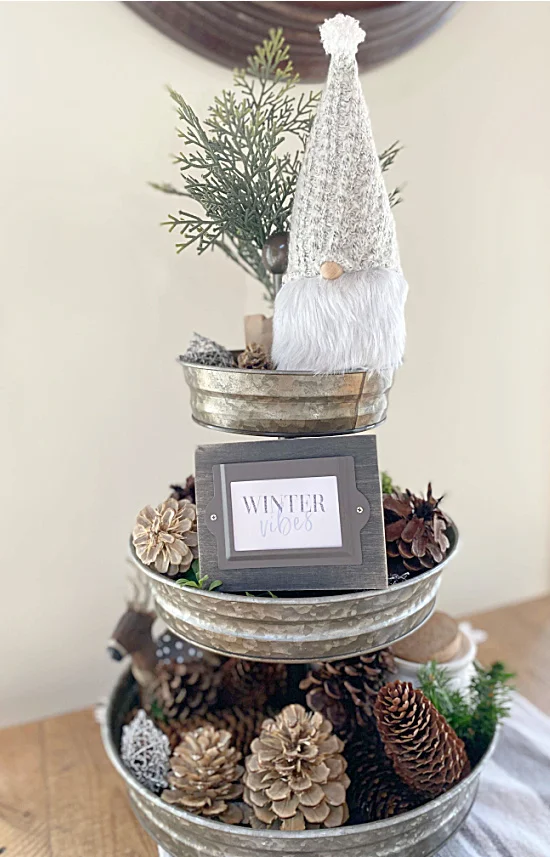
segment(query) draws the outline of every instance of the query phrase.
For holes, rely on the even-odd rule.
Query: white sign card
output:
[[[338,481],[336,475],[293,478],[270,479],[230,482],[232,509],[234,551],[295,550],[321,548],[338,548],[342,546],[342,532],[338,494]]]

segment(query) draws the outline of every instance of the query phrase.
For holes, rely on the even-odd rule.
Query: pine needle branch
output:
[[[466,694],[452,688],[452,677],[446,669],[435,662],[430,662],[419,670],[419,682],[421,690],[430,700],[464,742],[472,765],[476,764],[486,750],[499,723],[508,715],[512,688],[510,681],[515,675],[507,671],[502,662],[495,662],[488,669],[476,664],[474,674]]]

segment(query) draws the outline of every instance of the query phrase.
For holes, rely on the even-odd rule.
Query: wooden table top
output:
[[[8,857],[156,857],[156,846],[133,817],[123,782],[112,767],[104,752],[92,710],[86,710],[0,731],[0,853]],[[519,674],[516,683],[519,691],[545,712],[550,714],[550,595],[540,599],[468,617],[476,627],[488,631],[490,639],[480,647],[479,656],[485,664],[499,658]]]

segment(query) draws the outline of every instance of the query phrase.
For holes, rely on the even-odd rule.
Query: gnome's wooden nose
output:
[[[331,261],[327,261],[322,263],[320,267],[320,273],[323,278],[329,280],[334,280],[339,278],[344,272],[342,267],[339,263]]]

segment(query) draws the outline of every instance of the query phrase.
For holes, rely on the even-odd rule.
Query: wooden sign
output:
[[[355,590],[387,587],[387,569],[380,483],[374,435],[199,446],[196,453],[196,489],[201,573],[223,581],[223,591]]]

